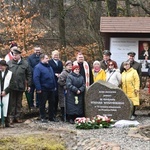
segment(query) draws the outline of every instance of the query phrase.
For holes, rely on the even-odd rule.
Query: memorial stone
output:
[[[92,84],[87,90],[85,97],[85,116],[90,118],[95,116],[98,115],[102,115],[107,116],[115,120],[128,119],[130,119],[132,114],[133,109],[133,105],[132,102],[120,88],[110,83],[103,81],[99,81],[97,82]]]

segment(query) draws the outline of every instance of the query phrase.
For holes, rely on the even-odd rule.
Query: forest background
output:
[[[61,52],[61,59],[65,61],[69,59],[74,59],[77,52],[80,51],[85,55],[87,61],[92,62],[97,59],[100,60],[102,59],[102,52],[104,49],[104,42],[99,30],[100,30],[100,16],[124,16],[149,17],[150,13],[150,4],[149,0],[0,0],[0,57],[4,57],[9,50],[10,41],[16,41],[19,46],[23,52],[23,56],[26,57],[33,52],[33,47],[37,45],[41,46],[44,52],[50,55],[52,50],[56,49]]]
[[[44,53],[48,54],[51,58],[51,51],[56,49],[60,51],[60,55],[62,62],[70,59],[74,60],[77,52],[81,51],[84,55],[86,60],[91,63],[95,60],[102,60],[102,52],[104,49],[104,42],[103,38],[100,33],[100,16],[110,16],[117,17],[115,16],[138,17],[150,17],[150,0],[0,0],[0,58],[4,58],[4,57],[9,51],[10,42],[15,40],[22,52],[22,56],[26,57],[33,53],[33,47],[37,45],[41,47]],[[150,95],[147,90],[141,90],[141,98],[142,103],[141,107],[150,106]],[[144,81],[144,87],[148,87],[150,83],[146,78]]]

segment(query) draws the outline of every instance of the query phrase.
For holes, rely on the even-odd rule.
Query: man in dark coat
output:
[[[21,57],[21,51],[17,49],[14,49],[13,52],[13,60],[11,60],[8,62],[9,70],[12,71],[13,75],[13,80],[14,84],[13,89],[11,92],[11,94],[10,98],[12,102],[12,107],[10,115],[11,115],[11,122],[22,122],[21,118],[21,114],[22,100],[23,93],[27,87],[28,92],[29,90],[30,92],[31,83],[31,79],[32,77],[29,64],[28,63],[28,62]]]
[[[40,62],[41,48],[37,46],[35,47],[34,48],[34,53],[33,54],[29,56],[27,60],[31,68],[32,75],[33,77],[33,70],[36,65]],[[32,96],[31,101],[30,107],[34,107],[34,96],[35,86],[33,82],[32,83],[32,84],[30,92],[31,96]],[[37,103],[39,103],[38,96],[36,93],[36,106],[37,108],[39,104]]]
[[[115,69],[119,68],[117,67],[117,63],[109,57],[111,57],[111,52],[108,50],[104,50],[103,53],[103,59],[101,62],[100,60],[101,68],[105,70],[108,68],[108,65],[110,61],[113,62],[114,66]]]
[[[55,97],[56,83],[53,70],[49,64],[48,61],[49,59],[47,55],[45,54],[41,54],[40,57],[40,61],[35,67],[33,73],[33,79],[36,89],[37,92],[39,97],[39,105],[41,121],[43,123],[47,123],[46,117],[46,113],[45,108],[46,102],[48,99],[48,110],[49,120],[57,122],[58,121],[55,117],[55,107],[54,109],[55,100],[54,95]]]
[[[55,115],[57,115],[58,103],[59,99],[58,94],[58,83],[57,85],[58,78],[60,74],[63,70],[63,65],[62,61],[60,61],[59,55],[59,51],[55,50],[53,51],[52,52],[52,59],[49,60],[49,64],[52,68],[54,72],[55,75],[56,85],[57,88],[55,92]]]

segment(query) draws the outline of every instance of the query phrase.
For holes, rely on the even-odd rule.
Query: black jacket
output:
[[[79,74],[79,75],[76,74],[72,72],[73,73],[70,73],[67,77],[66,83],[67,89],[67,98],[66,102],[67,114],[72,115],[79,115],[77,116],[83,115],[84,109],[83,111],[84,100],[85,83],[83,76]],[[78,98],[79,103],[77,104],[75,104],[75,96],[79,97]],[[77,94],[78,89],[79,90],[82,92],[79,94]]]

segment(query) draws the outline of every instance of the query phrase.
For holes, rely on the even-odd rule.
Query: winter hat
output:
[[[72,67],[72,71],[73,71],[78,68],[79,69],[81,68],[77,65],[75,65]]]
[[[66,61],[65,66],[69,65],[70,63],[72,66],[72,62],[73,61],[70,60]]]
[[[96,64],[102,65],[100,63],[100,61],[96,60],[95,62],[94,60],[93,66]]]

